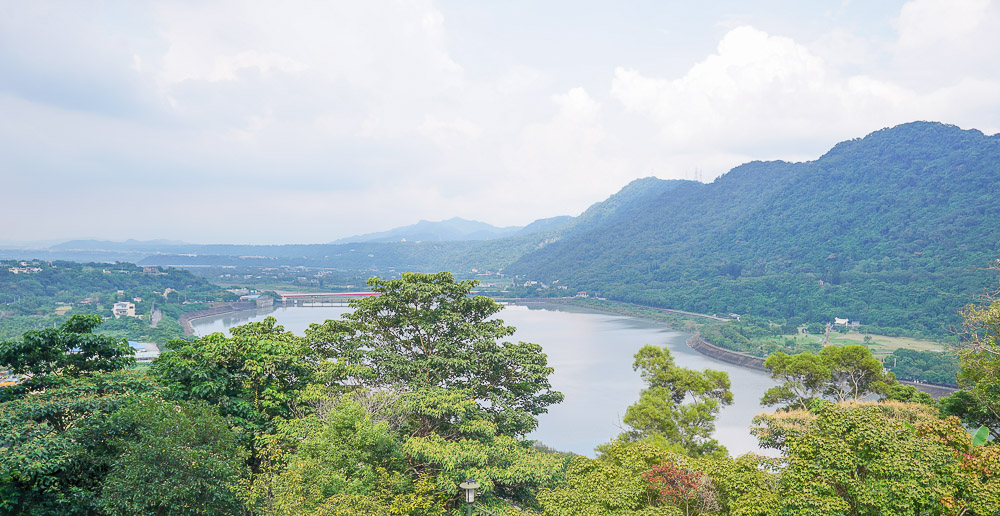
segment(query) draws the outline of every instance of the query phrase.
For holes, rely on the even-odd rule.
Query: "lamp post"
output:
[[[466,499],[466,516],[473,516],[473,505],[475,498],[475,492],[480,486],[474,479],[470,478],[459,484],[459,486],[465,491]]]

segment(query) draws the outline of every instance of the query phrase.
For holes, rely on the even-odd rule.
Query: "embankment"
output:
[[[256,308],[256,303],[252,301],[242,301],[244,302],[213,303],[211,307],[206,309],[189,312],[182,314],[179,321],[183,328],[186,336],[194,336],[194,330],[191,321],[195,319],[223,314],[231,312],[254,309]]]
[[[696,333],[687,340],[689,347],[707,356],[735,365],[766,372],[767,370],[764,366],[764,359],[750,355],[730,350],[713,345],[702,338],[700,334]],[[957,388],[943,385],[900,380],[899,383],[916,387],[920,391],[929,394],[935,398],[945,397],[955,392]]]
[[[767,370],[764,366],[764,359],[747,354],[730,350],[716,346],[703,339],[700,334],[694,333],[687,341],[688,346],[702,354],[730,364],[766,372]]]

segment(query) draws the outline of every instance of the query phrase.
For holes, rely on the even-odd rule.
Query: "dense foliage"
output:
[[[754,434],[781,456],[769,458],[748,454],[733,459],[711,437],[716,415],[733,401],[726,373],[678,368],[668,350],[648,345],[636,352],[634,367],[647,386],[622,419],[629,429],[597,450],[597,458],[570,456],[537,448],[522,436],[536,426],[536,416],[563,397],[548,384],[552,370],[538,345],[504,342],[513,330],[496,317],[501,307],[489,299],[469,295],[476,284],[444,274],[405,274],[398,280],[370,280],[379,295],[357,300],[349,318],[313,325],[305,336],[292,335],[270,319],[189,341],[173,341],[148,373],[131,370],[125,342],[94,333],[100,318],[76,315],[60,328],[28,332],[19,340],[0,343],[0,365],[31,378],[0,390],[0,514],[156,514],[455,515],[463,506],[458,484],[471,476],[481,485],[476,504],[493,514],[604,515],[960,514],[991,515],[1000,510],[1000,447],[986,437],[998,430],[995,400],[997,325],[994,301],[966,308],[961,381],[968,388],[939,403],[895,383],[866,347],[826,346],[818,353],[774,354],[767,362],[791,396],[779,397],[789,408],[755,418]],[[878,401],[859,401],[874,392],[884,396]],[[982,424],[973,437],[965,427]]]
[[[241,452],[225,445],[233,435],[213,408],[164,405],[155,382],[142,373],[124,370],[131,365],[130,349],[123,341],[91,333],[101,320],[95,316],[74,316],[61,328],[26,333],[21,341],[0,343],[0,365],[31,377],[19,384],[0,389],[0,514],[64,515],[105,513],[124,514],[158,510],[174,514],[193,514],[202,507],[215,507],[213,499],[235,500],[239,492],[223,473],[238,481],[240,463],[227,469]],[[207,455],[201,450],[215,450]]]
[[[789,355],[779,352],[770,356],[764,364],[774,378],[782,383],[767,390],[760,402],[764,405],[782,405],[786,408],[797,407],[805,410],[815,400],[824,398],[839,402],[864,400],[875,394],[887,395],[891,383],[895,383],[895,378],[884,372],[882,364],[872,356],[870,350],[861,346],[826,346],[817,354],[806,353],[795,355]]]
[[[728,373],[712,370],[696,371],[676,366],[669,349],[646,345],[635,354],[634,369],[639,372],[646,385],[636,403],[628,407],[622,421],[633,429],[619,437],[623,440],[648,440],[690,456],[715,455],[725,455],[725,449],[711,436],[715,429],[714,420],[723,407],[732,404],[733,399]]]
[[[959,363],[953,352],[920,351],[900,348],[885,358],[885,365],[899,380],[914,380],[949,385],[957,385],[957,377],[959,370]]]

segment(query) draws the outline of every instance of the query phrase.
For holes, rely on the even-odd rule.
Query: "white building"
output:
[[[113,314],[116,319],[122,316],[132,317],[136,317],[135,308],[135,304],[130,302],[116,302],[113,307]]]

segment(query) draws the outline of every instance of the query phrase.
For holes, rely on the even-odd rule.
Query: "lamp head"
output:
[[[473,503],[475,498],[475,492],[480,486],[474,479],[470,478],[458,485],[465,491],[466,499],[466,503]]]

